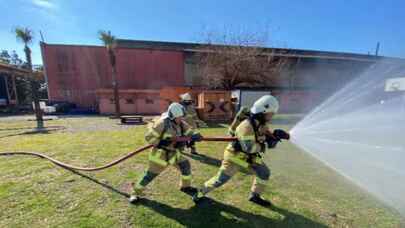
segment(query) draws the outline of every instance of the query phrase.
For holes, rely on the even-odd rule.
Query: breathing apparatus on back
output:
[[[256,132],[260,124],[261,125],[267,125],[266,114],[271,113],[276,114],[279,108],[279,104],[277,100],[274,96],[269,95],[265,95],[256,101],[253,105],[250,110],[244,107],[239,111],[235,117],[235,119],[231,125],[230,130],[231,135],[235,135],[233,133],[236,129],[236,127],[244,120],[248,118]],[[279,142],[283,139],[289,140],[289,134],[283,130],[277,129],[267,135],[266,136],[266,142],[269,148],[274,148],[277,144]],[[256,125],[256,119],[260,123]]]

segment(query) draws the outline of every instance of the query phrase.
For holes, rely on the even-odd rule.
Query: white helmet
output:
[[[274,96],[268,95],[264,95],[266,96],[263,96],[254,103],[250,111],[251,111],[252,114],[267,113],[271,113],[269,112],[276,113],[277,113],[279,108],[279,104],[277,100]]]
[[[179,117],[183,117],[185,114],[185,112],[183,106],[178,103],[171,103],[168,108],[167,115],[170,119],[174,119]]]
[[[191,95],[188,93],[183,93],[185,94],[181,94],[180,97],[182,101],[192,101]]]

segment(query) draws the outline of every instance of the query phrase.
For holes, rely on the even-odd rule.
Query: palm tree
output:
[[[116,77],[116,64],[114,51],[113,46],[115,39],[115,37],[110,33],[112,32],[108,31],[101,30],[97,33],[99,34],[99,38],[103,43],[106,47],[108,54],[112,70],[112,84],[114,93],[115,113],[116,118],[118,118],[121,116],[120,109],[119,95],[117,78]]]
[[[16,28],[14,32],[15,32],[17,40],[21,41],[24,45],[24,50],[26,58],[27,66],[27,67],[31,75],[30,75],[29,79],[33,102],[34,100],[34,109],[36,117],[37,125],[37,129],[43,129],[44,125],[43,118],[43,114],[41,108],[40,110],[40,106],[38,94],[39,85],[38,81],[35,80],[33,73],[32,67],[31,50],[28,46],[32,43],[33,37],[33,33],[31,29],[27,28]]]

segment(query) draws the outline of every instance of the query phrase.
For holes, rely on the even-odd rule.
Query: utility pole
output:
[[[375,56],[378,56],[379,55],[380,43],[381,42],[377,42],[375,53]]]
[[[44,37],[41,30],[39,30],[40,35],[42,43],[43,42],[45,42],[44,39]]]

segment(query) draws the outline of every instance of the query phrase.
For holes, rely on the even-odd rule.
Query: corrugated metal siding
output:
[[[125,89],[159,89],[165,86],[183,86],[185,82],[184,79],[184,66],[183,53],[176,51],[144,50],[146,49],[117,49],[117,63],[118,79],[120,84],[120,88]]]
[[[53,101],[67,101],[75,103],[80,107],[95,107],[97,103],[95,89],[107,87],[111,83],[110,76],[111,68],[108,62],[105,48],[101,47],[79,46],[49,45],[44,45],[43,52],[43,58],[44,58],[48,84],[49,88],[49,99]]]
[[[43,44],[42,51],[43,59],[49,87],[49,99],[53,101],[67,101],[75,103],[80,107],[92,108],[97,106],[97,102],[96,90],[99,89],[111,88],[111,69],[105,47],[91,46],[53,45]],[[170,51],[127,49],[118,49],[116,53],[117,69],[117,78],[120,89],[159,89],[164,86],[180,86],[184,84],[184,72],[183,53],[176,51]]]

